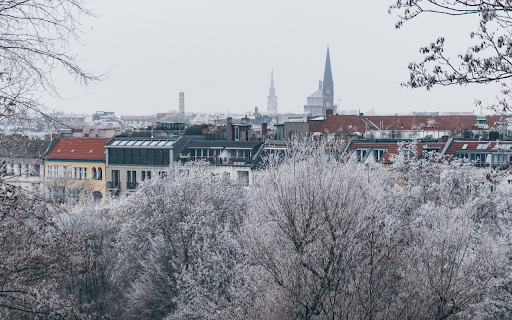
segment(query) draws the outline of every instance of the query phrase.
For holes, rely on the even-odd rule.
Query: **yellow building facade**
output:
[[[102,198],[106,192],[106,185],[105,174],[106,170],[105,159],[105,150],[104,146],[108,139],[96,138],[60,138],[51,147],[45,158],[44,165],[46,198],[48,202],[55,203],[62,203],[75,204],[80,201],[86,195],[91,195],[96,199]]]

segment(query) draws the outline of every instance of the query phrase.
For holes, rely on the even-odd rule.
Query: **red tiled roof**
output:
[[[382,130],[420,130],[426,127],[434,127],[438,130],[447,130],[460,131],[466,129],[471,129],[476,123],[476,115],[470,115],[468,116],[372,116],[364,117],[370,120],[378,126],[382,126]],[[499,120],[502,116],[487,116],[487,123],[489,127],[493,127],[495,122]]]
[[[379,162],[387,164],[391,164],[392,163],[391,159],[392,155],[398,155],[399,144],[396,142],[386,142],[382,143],[374,142],[367,142],[359,143],[361,142],[351,143],[351,144],[345,155],[345,159],[348,159],[352,153],[354,149],[359,148],[372,148],[387,149],[384,153]],[[439,152],[441,152],[445,145],[444,143],[417,143],[417,149],[414,157],[418,158],[422,153],[424,148],[439,148]]]
[[[364,132],[364,124],[358,116],[354,115],[334,115],[329,117],[323,121],[309,121],[309,132],[324,132],[328,131],[329,133],[344,132]]]
[[[48,159],[75,160],[96,160],[105,161],[105,143],[110,139],[106,138],[69,138],[61,138],[56,142],[51,150],[46,157]]]
[[[468,116],[364,116],[363,119],[368,119],[383,130],[452,130],[458,132],[465,129],[472,129],[476,123],[476,115],[470,115]],[[360,117],[355,115],[333,115],[322,121],[309,121],[309,132],[338,132],[365,132],[365,126]],[[487,116],[486,122],[489,127],[494,127],[495,122],[503,117],[495,115],[493,116]],[[369,128],[374,129],[371,125]]]
[[[478,145],[482,144],[486,144],[489,146],[485,149],[481,149],[482,152],[488,152],[493,151],[496,145],[497,141],[468,141],[454,140],[448,148],[444,156],[449,159],[453,156],[455,152],[460,151],[475,151],[480,149],[477,149]],[[512,145],[512,141],[500,141],[499,144],[502,145]],[[467,147],[464,149],[461,148],[467,143]],[[510,153],[512,150],[508,150]]]

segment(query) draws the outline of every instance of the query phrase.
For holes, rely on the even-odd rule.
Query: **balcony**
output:
[[[107,181],[107,188],[110,189],[116,189],[120,188],[120,182],[118,181]]]
[[[126,183],[127,189],[136,189],[138,184],[137,182],[128,182]]]

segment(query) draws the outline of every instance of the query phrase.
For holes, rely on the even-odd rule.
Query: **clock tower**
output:
[[[327,48],[327,51],[325,67],[323,82],[323,89],[322,94],[323,92],[323,115],[325,115],[327,109],[334,109],[334,101],[333,96],[334,98],[333,87],[333,82],[331,66],[329,48]]]

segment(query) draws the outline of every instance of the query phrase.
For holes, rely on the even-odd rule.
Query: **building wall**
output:
[[[146,172],[151,171],[151,177],[155,177],[162,172],[165,172],[168,167],[173,164],[174,156],[174,149],[163,149],[169,152],[170,165],[143,165],[113,164],[109,163],[109,154],[110,148],[106,148],[106,160],[107,158],[106,170],[107,188],[109,192],[114,192],[118,195],[126,194],[126,193],[136,189],[128,189],[128,175],[127,171],[135,172],[136,183],[142,181],[142,171]],[[113,171],[118,169],[119,173],[119,188],[116,188],[112,183],[114,182],[113,177]],[[137,186],[135,185],[131,184],[131,186]],[[115,148],[118,149],[124,149],[122,148]]]
[[[45,160],[44,163],[45,183],[47,187],[60,180],[66,180],[66,186],[70,187],[74,187],[81,185],[86,188],[91,192],[98,191],[105,195],[106,193],[106,166],[104,162],[96,161],[86,161],[54,160]],[[73,171],[75,167],[87,168],[87,179],[76,180],[73,176]],[[99,167],[102,173],[101,175],[101,179],[97,180],[92,178],[93,167],[97,172]],[[58,170],[58,176],[56,177],[48,172],[50,166],[57,166]],[[68,166],[68,172],[67,176],[64,175],[64,166]]]
[[[114,178],[113,171],[119,171],[119,186],[117,195],[122,195],[135,190],[136,185],[142,181],[143,174],[141,173],[144,171],[147,180],[147,171],[151,172],[151,179],[166,171],[170,166],[138,166],[134,165],[130,166],[126,165],[109,165],[107,168],[107,173],[108,191],[114,191],[116,186],[109,184],[114,182]],[[128,172],[129,170],[131,175],[135,171],[136,183],[134,184],[130,184],[134,189],[128,189]]]
[[[21,159],[11,158],[9,159],[5,159],[7,163],[6,168],[7,172],[3,177],[4,182],[20,188],[31,193],[39,194],[43,192],[44,180],[44,164],[42,159],[29,159],[23,158]],[[36,166],[40,166],[38,170]]]

